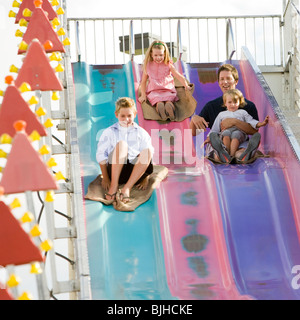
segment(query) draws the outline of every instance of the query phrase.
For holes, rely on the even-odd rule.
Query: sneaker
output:
[[[211,132],[209,135],[210,141],[212,146],[214,150],[218,156],[221,162],[226,163],[230,163],[232,159],[232,158],[228,153],[222,144],[219,134],[215,132]]]
[[[259,134],[258,132],[253,135],[252,136],[250,139],[247,147],[240,157],[239,156],[238,161],[247,161],[251,159],[255,154],[255,153],[257,150],[260,143],[261,137],[260,132]]]

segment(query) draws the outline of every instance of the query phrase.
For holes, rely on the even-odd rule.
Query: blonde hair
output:
[[[130,108],[135,112],[133,113],[137,113],[136,105],[134,100],[128,97],[122,97],[118,99],[115,104],[116,107],[115,112],[116,113],[118,114],[121,108]]]
[[[237,89],[231,89],[227,91],[223,94],[223,106],[226,107],[225,105],[227,97],[229,96],[233,98],[234,102],[238,101],[240,102],[239,107],[243,108],[246,104],[247,104],[243,95],[241,91]]]
[[[164,49],[164,63],[167,64],[169,63],[171,59],[168,47],[167,46],[163,41],[156,40],[152,42],[150,46],[146,52],[144,62],[144,71],[146,71],[146,67],[149,62],[153,61],[152,54],[153,49],[157,49],[161,50]]]

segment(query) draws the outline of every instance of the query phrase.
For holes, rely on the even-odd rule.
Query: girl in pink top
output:
[[[156,110],[163,120],[168,120],[166,119],[175,120],[175,110],[173,102],[177,101],[178,99],[173,76],[177,78],[187,90],[191,89],[186,80],[174,67],[171,59],[167,45],[161,41],[154,41],[146,52],[144,63],[143,74],[141,84],[141,95],[138,102],[142,103],[148,99],[152,106],[156,108]]]

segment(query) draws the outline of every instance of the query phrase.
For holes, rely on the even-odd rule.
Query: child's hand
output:
[[[266,116],[265,120],[263,122],[266,124],[264,125],[268,124],[269,120],[269,116]]]
[[[267,117],[263,120],[265,121],[259,122],[258,122],[256,127],[259,128],[267,125],[269,121],[269,116],[265,116]]]
[[[186,91],[191,91],[192,90],[192,86],[186,85],[185,88]]]
[[[141,95],[138,99],[140,103],[144,103],[142,102],[146,101],[146,96],[145,95]]]

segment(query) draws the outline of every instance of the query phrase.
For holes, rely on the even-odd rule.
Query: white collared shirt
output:
[[[110,154],[114,149],[118,142],[125,141],[128,145],[128,159],[130,162],[136,158],[142,150],[149,149],[151,153],[153,157],[154,149],[151,142],[151,138],[147,131],[138,125],[134,122],[129,128],[120,126],[119,122],[118,122],[104,130],[99,140],[97,147],[96,158],[98,163],[99,163],[105,160],[107,161]]]

